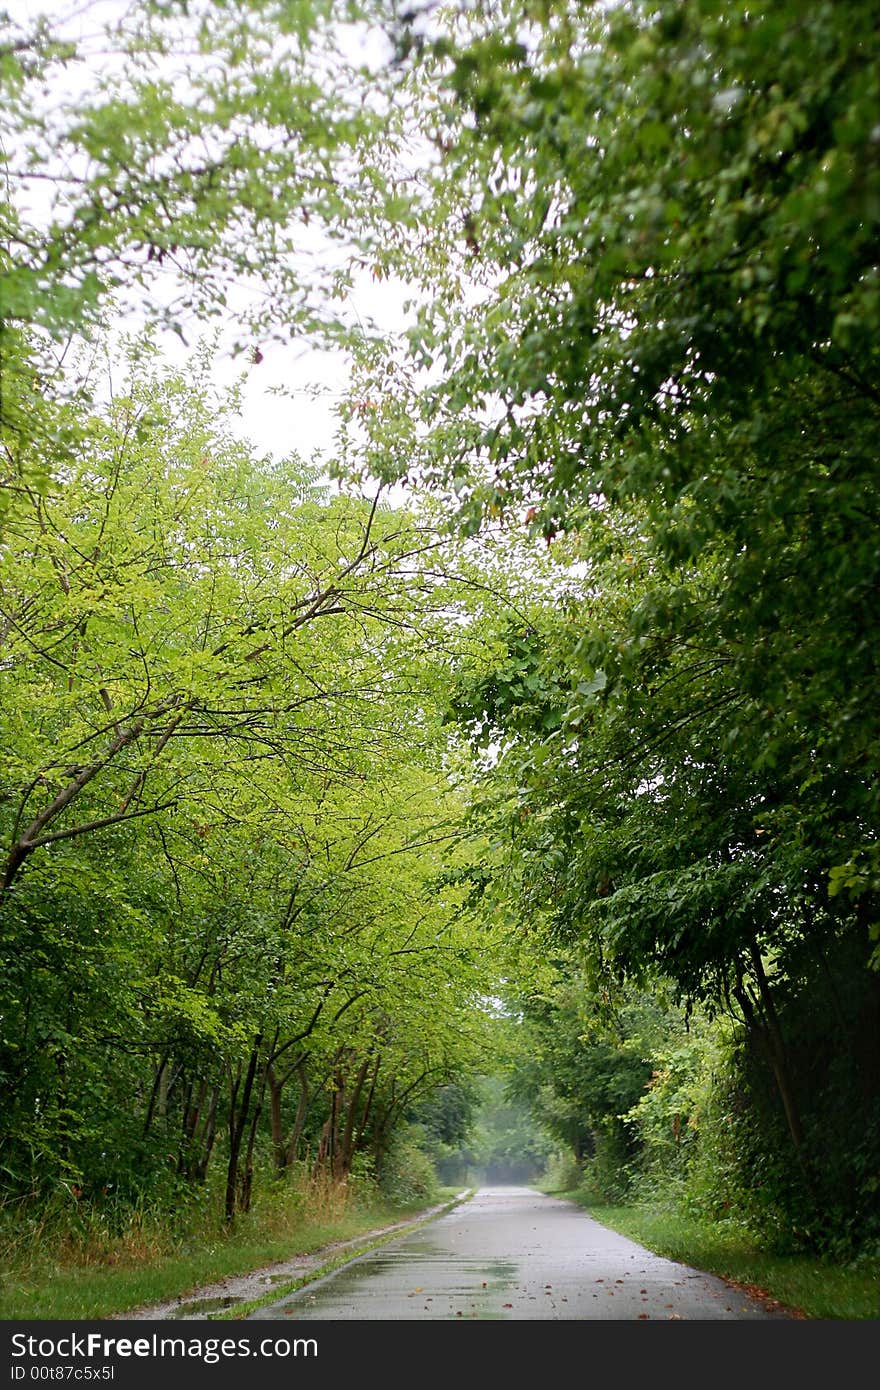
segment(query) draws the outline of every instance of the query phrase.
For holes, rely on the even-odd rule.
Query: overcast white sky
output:
[[[308,459],[315,450],[324,451],[331,445],[334,427],[333,408],[347,385],[347,364],[341,353],[306,350],[295,344],[268,343],[262,348],[263,360],[259,365],[250,367],[244,397],[243,425],[245,434],[264,452],[282,456],[294,448]],[[403,306],[410,290],[394,282],[374,282],[365,274],[344,307],[354,321],[371,319],[391,333],[401,332],[407,321]],[[241,370],[241,360],[229,363],[229,374],[234,378]],[[280,386],[294,395],[275,395],[270,388]],[[314,394],[315,385],[322,394]]]

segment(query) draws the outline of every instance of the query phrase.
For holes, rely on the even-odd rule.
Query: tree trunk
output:
[[[304,1060],[297,1068],[300,1084],[300,1096],[293,1126],[288,1139],[285,1154],[285,1167],[289,1167],[295,1160],[304,1129],[310,1101],[310,1093]]]
[[[341,1178],[346,1178],[350,1172],[354,1149],[355,1124],[358,1105],[369,1068],[370,1058],[366,1057],[358,1070],[351,1095],[347,1107],[345,1126],[339,1148],[338,1167],[337,1175]]]
[[[198,1085],[198,1091],[194,1096],[194,1083],[190,1082],[187,1086],[184,1099],[182,1123],[182,1142],[177,1166],[178,1172],[190,1180],[201,1180],[199,1173],[203,1174],[208,1160],[203,1161],[198,1149],[209,1127],[210,1121],[206,1122],[203,1111],[211,1089],[207,1078],[202,1078]],[[200,1126],[202,1130],[202,1139],[197,1138]],[[213,1143],[213,1133],[211,1133],[211,1143]]]
[[[216,1132],[216,1115],[220,1091],[220,1087],[216,1085],[211,1088],[209,1104],[204,1116],[201,1133],[193,1138],[197,1148],[197,1155],[193,1162],[192,1178],[198,1182],[204,1182],[214,1143]]]
[[[262,1107],[265,1090],[266,1074],[264,1069],[262,1082],[259,1091],[250,1124],[243,1168],[239,1176],[238,1189],[238,1210],[245,1212],[249,1211],[251,1202],[253,1182],[253,1156],[259,1119],[262,1112]]]
[[[382,1054],[377,1054],[374,1059],[372,1077],[369,1091],[367,1095],[358,1127],[355,1148],[360,1151],[366,1147],[366,1138],[368,1122],[372,1113],[376,1093],[376,1089]]]
[[[753,965],[758,983],[765,1021],[765,1033],[769,1042],[770,1058],[782,1101],[790,1134],[802,1168],[807,1171],[802,1123],[794,1090],[787,1050],[770,988],[757,946],[753,944],[750,950]]]
[[[257,1034],[254,1040],[242,1091],[240,1106],[236,1103],[241,1077],[240,1067],[231,1089],[229,1113],[229,1151],[225,1197],[225,1218],[227,1225],[232,1225],[237,1207],[237,1196],[241,1183],[240,1167],[241,1147],[249,1113],[254,1081],[258,1065],[262,1034]]]
[[[154,1079],[143,1127],[143,1137],[146,1138],[149,1134],[156,1109],[164,1112],[164,1103],[167,1099],[166,1072],[169,1060],[167,1052],[162,1058],[155,1072]]]
[[[775,1080],[795,1154],[806,1188],[811,1197],[815,1197],[814,1180],[806,1152],[802,1124],[785,1043],[775,1005],[757,945],[753,943],[750,948],[750,957],[757,982],[762,1016],[757,1016],[754,1005],[741,982],[734,991],[748,1028],[761,1041]]]
[[[316,1169],[323,1169],[332,1176],[335,1176],[336,1158],[338,1146],[338,1119],[341,1100],[343,1082],[338,1072],[334,1079],[330,1100],[330,1113],[322,1128],[315,1165]]]
[[[282,1108],[283,1082],[277,1078],[271,1062],[266,1069],[266,1079],[269,1095],[269,1105],[271,1137],[274,1167],[279,1176],[285,1172],[287,1165],[287,1155],[283,1131]]]

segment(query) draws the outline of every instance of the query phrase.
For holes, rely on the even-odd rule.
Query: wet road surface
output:
[[[487,1187],[465,1202],[422,1227],[356,1259],[332,1273],[249,1315],[252,1319],[397,1320],[753,1320],[788,1319],[789,1313],[775,1305],[767,1305],[713,1276],[660,1257],[596,1222],[574,1203],[544,1195],[525,1187]]]

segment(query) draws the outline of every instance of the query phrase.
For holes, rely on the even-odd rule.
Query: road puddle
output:
[[[227,1296],[216,1298],[209,1298],[182,1303],[165,1314],[169,1318],[188,1318],[222,1311],[236,1305],[242,1301],[234,1296]]]

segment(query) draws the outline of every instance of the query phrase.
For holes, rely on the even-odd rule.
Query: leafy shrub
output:
[[[570,1152],[560,1151],[550,1155],[541,1183],[542,1187],[551,1192],[560,1192],[573,1191],[580,1187],[583,1179],[583,1172],[581,1166]]]
[[[383,1158],[378,1174],[378,1185],[381,1192],[388,1200],[396,1205],[405,1206],[433,1202],[439,1195],[437,1175],[431,1160],[417,1142],[417,1131],[411,1127],[397,1132]]]

